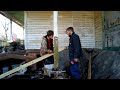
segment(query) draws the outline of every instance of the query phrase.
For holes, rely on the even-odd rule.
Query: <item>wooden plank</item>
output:
[[[11,58],[24,60],[30,59],[32,59],[25,56],[21,55],[17,55],[9,54],[8,56]]]
[[[24,58],[25,52],[25,50],[20,50],[22,51],[13,51],[6,53],[0,54],[0,61],[12,58],[18,59],[27,59],[25,58]]]
[[[33,60],[29,62],[19,66],[20,67],[18,67],[7,72],[0,75],[0,79],[1,79],[16,72],[22,69],[34,64],[38,62],[43,60],[44,59],[49,57],[53,55],[53,53],[51,54],[47,54],[43,56]],[[59,52],[63,50],[64,50],[64,48],[60,48],[62,49],[59,49]]]
[[[45,55],[41,57],[27,63],[23,65],[21,65],[18,67],[7,72],[1,75],[0,74],[0,79],[5,77],[20,70],[27,67],[40,61],[44,59],[53,55],[54,54],[49,54]]]
[[[57,69],[59,60],[58,53],[58,37],[54,37],[54,68]]]
[[[13,51],[7,52],[6,56],[8,54],[14,54],[23,55],[27,52],[25,50],[22,50],[18,51]]]
[[[26,53],[40,53],[40,49],[28,49],[27,48]]]
[[[0,58],[0,61],[6,60],[10,58],[9,56],[2,56],[4,57]]]
[[[6,56],[6,54],[4,53],[0,53],[0,57]]]
[[[16,59],[27,60],[32,58],[30,58],[22,55],[10,54],[5,55],[7,56],[0,57],[0,61],[6,60],[11,58]]]

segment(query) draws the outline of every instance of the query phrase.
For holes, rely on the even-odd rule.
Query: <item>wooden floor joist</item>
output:
[[[11,58],[14,59],[18,59],[25,60],[30,58],[28,57],[23,56],[25,55],[25,50],[20,50],[22,51],[13,51],[4,53],[0,53],[0,61],[6,60]]]
[[[25,60],[30,59],[30,58],[23,55],[10,54],[8,54],[5,56],[0,57],[0,61],[6,60],[11,58],[14,59],[18,59]]]
[[[29,62],[19,66],[20,67],[18,67],[7,72],[0,75],[0,79],[5,78],[5,77],[10,75],[22,69],[32,65],[38,62],[43,60],[44,59],[49,57],[53,55],[53,53],[51,54],[47,54],[41,57],[35,59]],[[64,48],[60,48],[62,49],[59,49],[59,52],[64,50]]]

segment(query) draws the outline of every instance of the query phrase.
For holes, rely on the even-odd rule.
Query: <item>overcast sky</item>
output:
[[[23,40],[24,36],[23,38],[23,28],[17,24],[13,22],[12,23],[12,33],[16,34],[18,36],[16,37]],[[10,23],[10,20],[2,15],[0,13],[0,38],[3,34],[5,37],[5,31],[1,23],[5,24],[5,20],[7,24]],[[7,31],[8,35],[8,39],[10,39],[10,24],[8,27],[8,33]]]

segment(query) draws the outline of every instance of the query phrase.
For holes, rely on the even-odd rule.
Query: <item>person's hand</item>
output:
[[[76,58],[75,57],[74,62],[78,62],[78,58]]]
[[[65,45],[64,50],[67,50],[69,48],[66,46]]]
[[[52,50],[48,50],[49,55],[51,52],[52,54]]]
[[[69,62],[72,64],[74,64],[74,61]]]

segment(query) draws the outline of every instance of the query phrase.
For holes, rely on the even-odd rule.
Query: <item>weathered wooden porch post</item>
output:
[[[58,65],[58,59],[59,61],[58,56],[58,11],[53,11],[53,20],[54,34],[54,69],[57,69]]]

